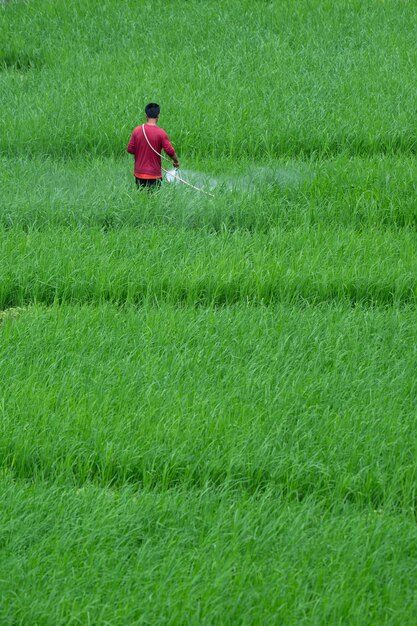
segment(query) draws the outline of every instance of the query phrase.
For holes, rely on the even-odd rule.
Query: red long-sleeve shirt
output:
[[[161,161],[161,157],[153,151],[147,142],[143,132],[142,126],[138,126],[133,132],[127,147],[127,151],[135,156],[134,169],[134,175],[138,178],[162,178]],[[150,143],[159,154],[162,149],[171,157],[175,155],[175,150],[169,140],[167,133],[161,128],[155,125],[145,124],[145,129],[146,135]]]

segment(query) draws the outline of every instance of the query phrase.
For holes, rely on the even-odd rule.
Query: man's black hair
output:
[[[147,117],[152,118],[156,118],[159,116],[160,112],[160,107],[158,104],[154,103],[150,103],[146,105],[145,110]]]

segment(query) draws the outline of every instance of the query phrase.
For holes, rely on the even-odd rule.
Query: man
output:
[[[137,187],[156,187],[160,185],[162,180],[161,157],[160,155],[162,148],[172,160],[175,168],[179,168],[179,162],[174,149],[168,138],[167,134],[163,129],[158,127],[157,124],[160,112],[160,106],[155,103],[148,103],[145,108],[145,112],[147,121],[144,127],[138,126],[133,132],[127,147],[127,151],[135,156],[134,168],[134,173]]]

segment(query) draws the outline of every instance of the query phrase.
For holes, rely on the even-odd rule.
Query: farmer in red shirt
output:
[[[162,180],[161,157],[160,155],[162,148],[172,160],[175,168],[179,168],[179,162],[174,149],[165,131],[157,126],[160,110],[160,106],[155,103],[149,103],[145,108],[147,123],[142,126],[138,126],[133,132],[127,147],[127,151],[135,156],[134,168],[134,173],[137,187],[152,187],[160,185]]]

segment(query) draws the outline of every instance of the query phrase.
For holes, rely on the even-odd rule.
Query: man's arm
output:
[[[135,139],[135,132],[133,132],[130,140],[127,147],[127,150],[130,154],[134,154],[134,156],[136,152],[135,147],[136,142]]]
[[[176,153],[166,133],[164,133],[164,135],[162,139],[162,147],[165,152],[172,160],[175,168],[179,168],[179,161]]]
[[[174,151],[174,155],[170,158],[172,158],[174,167],[178,169],[180,166],[178,158],[175,152]]]

